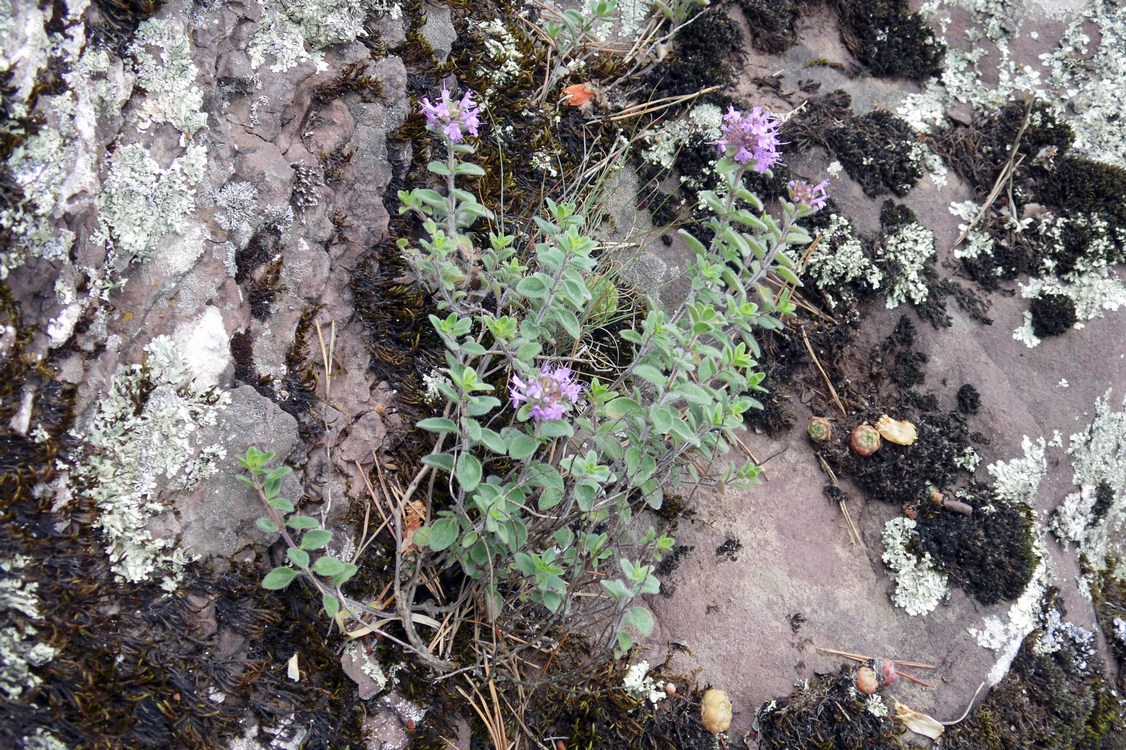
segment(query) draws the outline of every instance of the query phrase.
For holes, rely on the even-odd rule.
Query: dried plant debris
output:
[[[920,14],[910,12],[908,0],[832,0],[831,4],[838,12],[841,23],[841,38],[852,53],[876,76],[899,76],[922,82],[938,74],[941,70],[946,50],[945,44],[939,40]]]
[[[761,750],[792,750],[796,748],[824,748],[828,750],[899,750],[905,747],[901,739],[900,731],[888,714],[887,706],[881,697],[864,695],[855,689],[855,673],[851,667],[842,667],[837,674],[820,674],[808,680],[789,696],[772,700],[760,707],[757,714],[758,746]]]
[[[1044,610],[1039,629],[1026,637],[1008,672],[966,721],[948,728],[942,746],[954,750],[1022,750],[1033,747],[1049,750],[1093,750],[1122,747],[1125,716],[1119,698],[1107,683],[1093,632],[1064,621],[1062,613],[1050,601]]]

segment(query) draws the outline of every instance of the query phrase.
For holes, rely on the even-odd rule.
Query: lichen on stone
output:
[[[45,664],[54,658],[56,651],[50,646],[35,639],[38,630],[33,623],[42,620],[37,592],[38,584],[24,579],[20,572],[30,563],[30,558],[18,556],[13,559],[0,559],[0,625],[0,686],[0,690],[11,700],[16,700],[27,690],[36,686],[41,682],[31,669]]]
[[[929,292],[923,273],[924,266],[935,256],[934,234],[918,223],[911,223],[899,228],[882,242],[877,251],[877,258],[885,269],[885,276],[889,279],[885,302],[888,309],[893,309],[908,301],[916,305],[924,303],[927,299]]]
[[[189,225],[187,219],[196,206],[196,186],[203,178],[207,158],[205,147],[192,144],[183,155],[177,158],[165,169],[156,162],[145,147],[139,144],[129,144],[118,149],[111,157],[109,170],[100,199],[100,217],[110,240],[125,261],[145,261],[162,246],[162,241],[167,235],[184,233]]]
[[[146,363],[120,367],[110,390],[85,430],[75,433],[85,440],[86,459],[76,468],[87,494],[100,511],[96,524],[105,534],[113,570],[125,582],[147,581],[156,573],[163,579],[162,586],[174,588],[187,557],[170,539],[154,537],[148,523],[167,510],[161,499],[162,489],[186,489],[215,472],[225,452],[220,448],[199,445],[197,433],[201,427],[215,425],[218,413],[229,401],[229,394],[199,387],[192,378],[191,369],[168,337],[155,337],[146,348]]]
[[[1022,440],[1022,448],[1023,456],[1006,461],[998,461],[988,465],[987,470],[994,480],[994,493],[998,500],[1012,504],[1021,503],[1032,505],[1047,468],[1045,456],[1046,444],[1043,438],[1034,441],[1025,435]]]
[[[1089,568],[1102,572],[1113,560],[1115,577],[1126,577],[1126,399],[1121,411],[1113,411],[1110,390],[1096,401],[1094,418],[1085,430],[1071,435],[1068,451],[1073,463],[1075,492],[1069,494],[1052,516],[1051,529],[1061,540],[1077,544],[1079,553]]]
[[[137,76],[137,83],[146,93],[138,109],[140,120],[138,127],[143,130],[153,123],[168,122],[188,137],[206,125],[207,115],[202,111],[203,91],[195,85],[198,70],[191,58],[191,43],[181,22],[151,18],[140,24],[128,52],[133,61]]]
[[[917,544],[916,521],[905,517],[897,517],[887,522],[882,537],[885,549],[882,559],[890,570],[889,574],[896,586],[892,599],[895,604],[913,616],[924,615],[934,610],[948,592],[947,576],[939,571],[929,553],[918,554],[912,547]]]
[[[262,21],[251,38],[247,49],[253,68],[259,68],[271,57],[270,69],[275,72],[283,72],[306,60],[311,60],[320,68],[324,63],[321,51],[330,46],[350,43],[365,34],[364,21],[369,13],[397,18],[402,14],[399,5],[389,0],[275,0],[271,2],[263,2],[264,10]]]

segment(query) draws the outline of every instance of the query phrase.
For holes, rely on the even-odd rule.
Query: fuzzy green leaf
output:
[[[287,558],[295,565],[302,568],[308,567],[309,563],[309,555],[305,550],[291,548],[287,550]]]
[[[284,513],[289,513],[293,512],[295,508],[292,502],[287,499],[280,497],[272,497],[267,500],[268,504]]]
[[[457,479],[463,490],[469,492],[475,489],[480,483],[483,471],[481,463],[476,457],[468,453],[462,453],[457,464]]]
[[[300,545],[302,549],[309,550],[314,550],[323,548],[332,539],[332,532],[324,529],[313,529],[306,532],[303,537]]]
[[[256,526],[263,531],[270,533],[276,533],[280,530],[275,522],[270,519],[263,517],[256,519]]]
[[[320,527],[320,522],[316,519],[310,516],[304,515],[298,515],[288,518],[285,523],[288,527],[299,530],[316,528]]]
[[[456,541],[460,531],[460,527],[456,519],[450,518],[443,518],[438,520],[431,526],[428,545],[433,551],[441,551],[450,547]]]
[[[327,615],[331,618],[336,616],[340,609],[340,603],[334,595],[325,592],[322,599],[323,607]]]
[[[297,570],[287,567],[277,567],[270,571],[264,578],[261,584],[264,589],[271,590],[278,590],[283,589],[291,583],[298,574]]]
[[[315,561],[312,567],[314,572],[320,575],[328,577],[336,576],[345,570],[345,565],[342,561],[330,556],[323,556]]]
[[[432,432],[447,433],[445,432],[454,433],[458,431],[456,423],[452,419],[438,417],[424,419],[418,422],[416,426],[421,429]]]

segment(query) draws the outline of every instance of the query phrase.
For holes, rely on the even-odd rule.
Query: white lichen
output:
[[[0,690],[11,700],[16,700],[27,690],[40,685],[40,679],[32,672],[32,668],[42,666],[54,658],[56,652],[54,648],[36,639],[37,629],[34,623],[42,620],[37,592],[38,584],[24,579],[22,572],[30,562],[30,558],[18,556],[13,559],[0,559],[0,622],[4,622],[4,627],[0,627]]]
[[[1111,560],[1118,560],[1113,574],[1120,577],[1126,576],[1126,400],[1121,411],[1113,411],[1111,404],[1111,392],[1107,391],[1095,404],[1095,417],[1084,431],[1071,435],[1068,451],[1073,465],[1073,483],[1078,490],[1069,495],[1054,513],[1051,522],[1052,531],[1063,541],[1077,544],[1079,553],[1092,570],[1103,571]],[[1105,500],[1096,517],[1096,504],[1100,491]]]
[[[894,603],[913,616],[924,615],[934,610],[948,592],[947,576],[939,571],[929,553],[914,551],[918,542],[915,521],[905,517],[898,517],[887,522],[882,537],[885,550],[882,559],[889,569],[889,574],[896,585],[892,598]]]
[[[884,275],[887,280],[887,294],[885,302],[887,309],[894,309],[908,300],[917,306],[926,301],[929,291],[923,276],[923,269],[935,254],[934,234],[918,223],[910,223],[898,229],[882,242],[877,252],[877,261],[884,270]]]
[[[888,717],[888,706],[881,696],[877,694],[868,695],[865,701],[866,710],[872,715],[881,718]]]
[[[809,258],[803,274],[806,280],[810,280],[823,292],[830,307],[835,307],[838,300],[834,297],[843,294],[843,288],[855,282],[874,290],[880,287],[884,277],[881,271],[865,254],[863,245],[846,217],[832,214],[828,225],[821,235],[821,240]]]
[[[191,145],[184,155],[176,158],[165,170],[154,160],[145,147],[138,143],[120,147],[111,157],[109,170],[100,199],[100,218],[107,236],[125,262],[147,260],[162,247],[162,240],[170,234],[183,234],[188,228],[188,217],[196,205],[195,187],[202,179],[206,165],[206,150],[200,145]]]
[[[400,6],[390,0],[273,0],[263,3],[264,11],[262,20],[250,40],[247,49],[253,68],[259,68],[270,57],[273,61],[269,68],[275,72],[283,72],[303,61],[310,60],[319,68],[324,66],[322,50],[331,46],[350,43],[365,35],[364,23],[368,14],[386,14],[393,18],[401,17]]]
[[[668,696],[663,682],[653,680],[648,674],[650,666],[648,662],[643,660],[631,665],[623,680],[622,686],[629,693],[640,699],[647,700],[654,705]]]
[[[169,122],[186,136],[190,136],[206,125],[207,115],[202,111],[203,91],[195,85],[198,70],[191,58],[191,44],[183,25],[178,21],[150,18],[140,24],[128,52],[134,63],[138,84],[146,93],[138,108],[139,119],[138,128],[144,130],[154,123]]]
[[[1006,461],[998,461],[988,465],[987,470],[994,480],[994,495],[998,500],[1011,504],[1021,504],[1032,505],[1042,480],[1047,470],[1047,464],[1045,456],[1046,442],[1042,437],[1035,441],[1025,435],[1022,440],[1022,448],[1023,456]]]
[[[86,460],[75,468],[100,513],[95,525],[104,532],[113,571],[125,582],[141,582],[158,573],[166,587],[174,588],[187,557],[169,538],[155,538],[148,524],[167,509],[161,498],[162,488],[186,489],[215,471],[218,460],[225,454],[222,448],[200,446],[197,434],[201,427],[215,425],[219,410],[229,404],[229,394],[199,387],[193,382],[190,367],[167,336],[149,342],[146,363],[121,367],[115,375],[111,390],[101,402],[88,427],[75,435],[85,440]]]
[[[979,628],[969,628],[970,635],[984,648],[998,652],[999,656],[988,676],[987,680],[990,686],[999,683],[1007,673],[1026,636],[1038,627],[1041,621],[1043,596],[1051,577],[1047,561],[1048,557],[1038,537],[1034,542],[1033,548],[1040,561],[1034,571],[1031,582],[1011,606],[1004,617],[986,616]]]
[[[671,169],[681,149],[691,140],[714,141],[719,139],[723,113],[720,107],[710,104],[703,104],[695,107],[684,117],[664,124],[657,128],[646,133],[644,137],[645,146],[641,153],[643,159],[664,169]]]

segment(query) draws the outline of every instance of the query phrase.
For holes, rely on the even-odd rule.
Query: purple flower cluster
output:
[[[757,106],[747,113],[742,113],[731,106],[724,116],[721,128],[721,138],[716,144],[720,154],[731,153],[734,160],[742,164],[752,163],[755,171],[764,172],[780,161],[778,132],[781,122],[771,114]]]
[[[515,374],[511,376],[510,392],[513,408],[519,408],[524,401],[531,405],[531,416],[536,422],[550,421],[562,418],[569,406],[565,403],[576,404],[580,397],[583,384],[577,383],[570,368],[563,366],[553,367],[545,364],[526,382]]]
[[[792,201],[799,206],[805,207],[814,211],[824,208],[828,199],[828,189],[829,181],[827,179],[813,186],[803,180],[791,180],[788,184],[789,194]]]
[[[431,104],[428,98],[421,99],[421,111],[426,117],[428,127],[439,130],[453,142],[460,142],[463,138],[463,130],[475,137],[478,135],[479,115],[480,109],[472,99],[473,91],[468,89],[459,102],[452,100],[449,89],[443,87],[438,104]]]

